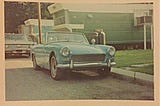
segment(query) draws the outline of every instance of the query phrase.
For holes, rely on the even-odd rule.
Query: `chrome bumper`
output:
[[[116,63],[115,62],[103,63],[73,63],[72,60],[70,64],[59,64],[58,63],[57,68],[67,68],[71,69],[81,67],[103,67],[107,66],[110,67],[116,65]]]

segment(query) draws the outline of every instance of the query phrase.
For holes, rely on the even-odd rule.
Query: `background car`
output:
[[[6,58],[8,56],[25,56],[29,57],[30,56],[30,52],[31,48],[34,44],[34,43],[27,40],[23,34],[7,33],[5,33],[5,54]]]
[[[104,76],[108,74],[111,70],[111,66],[115,65],[114,59],[115,53],[115,48],[111,46],[103,45],[95,45],[94,41],[93,44],[89,44],[88,40],[87,40],[86,36],[80,33],[59,32],[58,32],[47,32],[45,40],[46,42],[42,44],[35,45],[32,50],[32,55],[33,67],[36,69],[41,68],[39,67],[49,69],[51,73],[51,77],[56,80],[60,79],[62,78],[64,74],[62,73],[68,70],[72,71],[73,70],[77,70],[75,71],[90,69],[91,71],[98,70],[99,74]]]

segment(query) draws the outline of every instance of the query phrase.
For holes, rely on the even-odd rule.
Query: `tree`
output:
[[[38,19],[38,7],[36,2],[12,2],[6,1],[4,2],[5,10],[4,8],[5,12],[5,33],[16,33],[17,30],[15,29],[19,26],[18,25],[24,24],[24,21],[28,19]],[[48,6],[52,4],[53,3],[41,3],[42,19],[52,19],[52,18],[47,9]]]

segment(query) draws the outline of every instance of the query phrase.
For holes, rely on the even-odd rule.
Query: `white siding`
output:
[[[54,20],[46,20],[42,19],[41,22],[42,22],[42,26],[54,26]],[[38,25],[38,19],[29,19],[24,22],[26,26],[27,25]]]

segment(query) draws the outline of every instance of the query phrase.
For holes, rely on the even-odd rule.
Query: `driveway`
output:
[[[104,100],[154,100],[154,89],[153,85],[151,86],[143,84],[138,83],[132,80],[128,80],[122,79],[118,77],[113,74],[107,77],[101,77],[96,73],[90,71],[82,72],[84,71],[78,72],[74,72],[66,74],[64,79],[60,81],[56,81],[51,78],[50,76],[50,72],[47,70],[42,69],[37,71],[35,71],[32,67],[32,63],[30,58],[10,58],[5,60],[6,68],[5,76],[6,80],[6,100],[8,101],[35,100],[75,100],[80,99],[91,100],[95,99]]]

